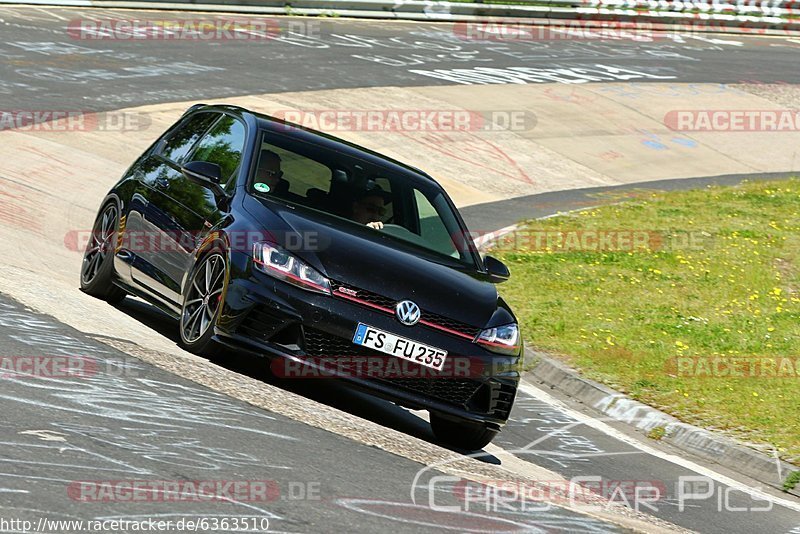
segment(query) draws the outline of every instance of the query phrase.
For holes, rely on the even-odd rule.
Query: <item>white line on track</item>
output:
[[[41,12],[46,15],[50,16],[55,19],[58,20],[63,21],[67,21],[68,19],[64,17],[62,17],[50,11],[45,10],[41,8],[35,7],[34,8],[35,10]]]
[[[21,11],[15,8],[8,7],[4,7],[3,10],[15,19],[18,19],[29,22],[32,22],[44,20],[49,20],[45,18],[40,16],[35,16],[28,10]],[[17,20],[13,21],[17,23]]]
[[[528,382],[521,381],[518,389],[537,399],[553,406],[589,427],[593,428],[611,437],[634,447],[649,455],[669,462],[697,473],[760,500],[765,500],[792,510],[800,512],[800,503],[773,496],[758,489],[747,486],[733,479],[681,457],[658,450],[624,433],[597,419],[570,408],[558,399]]]

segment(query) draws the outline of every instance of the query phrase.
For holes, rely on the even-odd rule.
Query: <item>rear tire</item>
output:
[[[113,284],[114,274],[114,256],[116,248],[119,229],[119,208],[115,202],[109,202],[100,212],[95,222],[90,240],[85,251],[81,268],[80,283],[80,288],[84,293],[116,305],[125,298],[126,292]]]
[[[431,426],[434,434],[439,441],[454,448],[470,451],[481,450],[492,441],[499,431],[488,427],[483,424],[464,420],[459,421],[445,418],[435,413],[430,413]]]
[[[213,251],[202,258],[198,261],[190,274],[184,294],[179,325],[181,344],[185,349],[195,354],[207,357],[213,356],[216,351],[216,344],[212,339],[216,322],[220,312],[227,268],[225,258],[219,251]]]

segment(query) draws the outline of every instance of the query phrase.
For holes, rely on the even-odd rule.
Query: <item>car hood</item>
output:
[[[483,327],[489,322],[498,306],[498,295],[494,285],[481,278],[481,273],[443,258],[437,260],[412,245],[406,245],[366,226],[362,227],[325,214],[266,201],[262,202],[252,197],[243,206],[275,239],[276,243],[321,271],[332,280],[396,300],[412,299],[423,310],[456,320],[475,327]]]

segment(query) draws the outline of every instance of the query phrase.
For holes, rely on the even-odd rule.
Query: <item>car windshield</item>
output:
[[[411,180],[388,167],[384,167],[310,144],[287,139],[271,132],[264,132],[259,155],[255,160],[250,189],[253,194],[294,204],[335,216],[352,224],[370,227],[381,234],[469,266],[474,268],[475,260],[466,235],[442,190],[434,184],[422,181]]]

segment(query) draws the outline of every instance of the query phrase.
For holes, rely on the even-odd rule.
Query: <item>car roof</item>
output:
[[[239,106],[229,105],[208,105],[198,104],[191,107],[191,111],[202,109],[209,111],[215,110],[224,111],[238,115],[244,118],[248,115],[252,117],[260,128],[268,131],[290,136],[302,141],[340,152],[348,156],[358,158],[375,165],[386,167],[394,167],[394,170],[407,176],[411,175],[416,178],[435,185],[441,189],[440,184],[428,174],[417,168],[399,161],[377,152],[356,144],[323,132],[315,130],[275,117],[266,114],[255,112]]]

